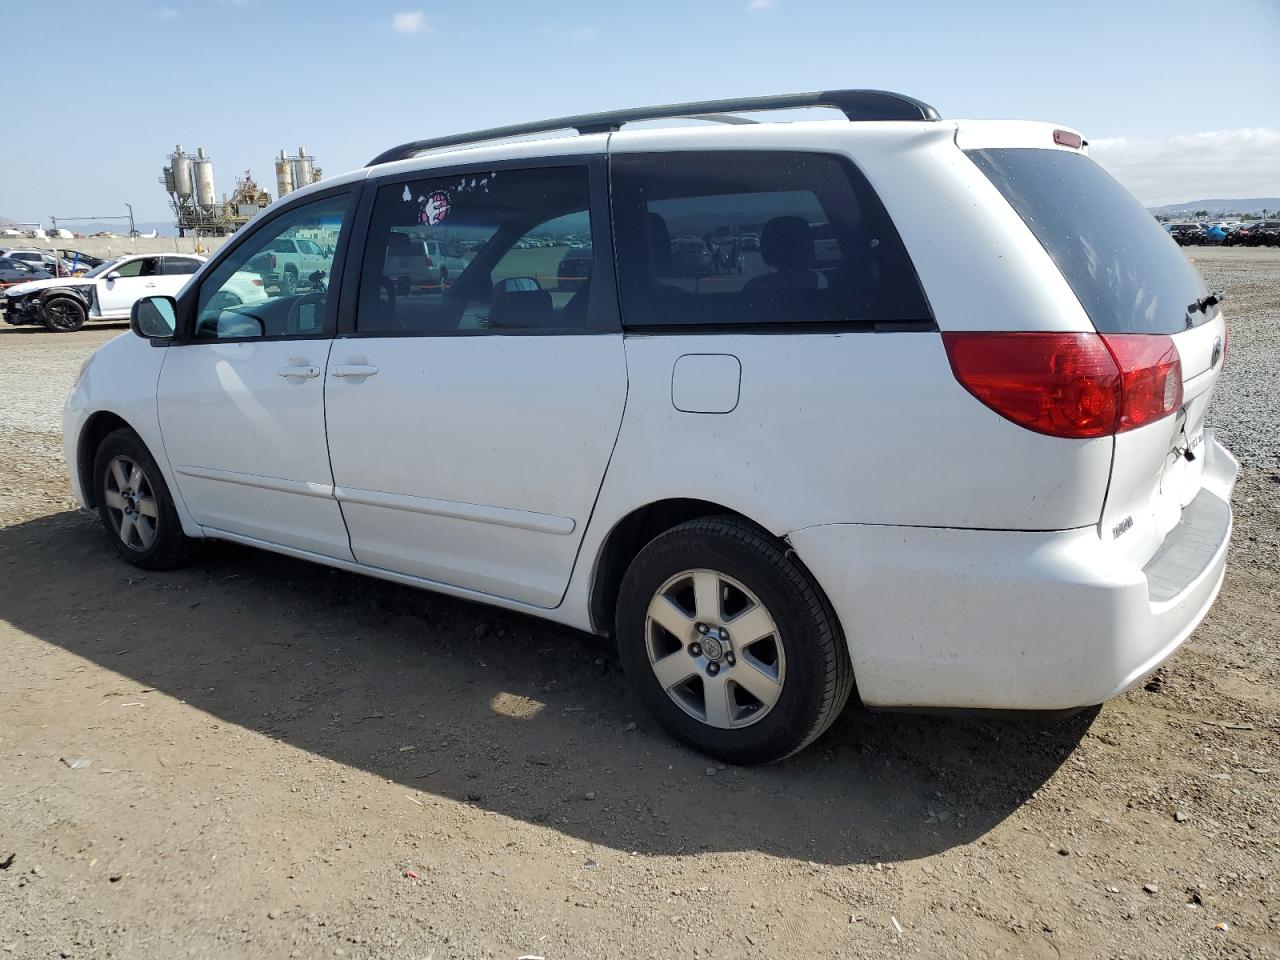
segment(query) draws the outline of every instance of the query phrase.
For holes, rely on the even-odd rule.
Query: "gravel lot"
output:
[[[830,957],[1274,957],[1280,954],[1280,594],[1280,250],[1191,250],[1213,289],[1226,288],[1232,339],[1212,423],[1242,461],[1232,559],[1221,599],[1204,625],[1154,681],[1097,710],[1061,722],[913,717],[849,710],[832,731],[800,757],[763,769],[720,768],[669,741],[625,690],[616,658],[604,643],[539,622],[241,548],[212,545],[193,566],[173,574],[143,574],[116,561],[95,520],[73,511],[60,459],[59,408],[83,357],[119,329],[60,336],[14,328],[0,333],[0,949],[15,957],[333,957],[379,958]]]

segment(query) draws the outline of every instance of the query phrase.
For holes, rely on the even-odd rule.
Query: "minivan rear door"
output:
[[[330,356],[324,395],[333,480],[358,562],[440,584],[547,608],[560,604],[618,434],[627,390],[627,375],[610,260],[603,156],[574,156],[489,168],[416,171],[377,183],[368,220],[363,265],[344,279],[344,290],[359,290]],[[394,236],[411,228],[441,250],[460,240],[474,241],[478,249],[448,285],[403,285],[385,272]],[[569,235],[589,230],[597,239],[592,277],[580,287],[561,289],[555,275]],[[545,248],[516,243],[534,233],[560,238],[559,246]]]
[[[987,148],[965,151],[1016,210],[1066,278],[1099,333],[1169,338],[1175,344],[1181,365],[1183,400],[1175,414],[1117,434],[1110,482],[1099,534],[1141,565],[1153,555],[1202,486],[1204,420],[1222,364],[1226,334],[1224,317],[1201,277],[1166,231],[1125,188],[1080,150],[1055,148]]]

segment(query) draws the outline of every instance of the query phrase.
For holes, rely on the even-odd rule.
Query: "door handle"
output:
[[[156,283],[148,283],[144,285],[147,289],[151,289],[156,287]]]
[[[330,372],[332,376],[340,378],[362,378],[372,376],[378,373],[379,368],[373,365],[361,364],[346,364],[333,367]]]
[[[286,379],[291,378],[309,379],[318,377],[320,374],[320,370],[317,366],[311,365],[299,365],[295,366],[286,366],[278,371],[279,376]]]

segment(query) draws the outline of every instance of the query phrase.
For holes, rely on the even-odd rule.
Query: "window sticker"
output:
[[[451,204],[450,197],[446,191],[438,190],[425,197],[418,197],[421,206],[420,219],[424,225],[433,226],[440,224],[445,220],[449,212]]]

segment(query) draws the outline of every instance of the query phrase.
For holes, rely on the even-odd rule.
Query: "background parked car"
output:
[[[682,237],[673,240],[671,246],[671,263],[673,275],[682,276],[707,276],[711,271],[711,255],[705,242],[697,237]]]
[[[52,278],[53,274],[22,260],[7,258],[0,258],[0,283],[18,283],[26,281]]]
[[[449,240],[424,239],[401,232],[393,232],[386,255],[384,272],[396,285],[398,292],[402,295],[408,294],[413,286],[432,286],[446,284],[458,277],[467,266],[464,247],[460,244]]]
[[[61,248],[55,251],[61,258],[71,264],[76,271],[87,271],[101,265],[106,261],[102,258],[90,255],[74,249]]]
[[[4,292],[4,320],[10,324],[43,324],[55,333],[78,330],[89,319],[128,319],[134,301],[148,295],[175,295],[206,258],[195,255],[133,255],[105,262],[82,276],[33,280],[7,288]]]
[[[580,289],[591,276],[593,253],[591,247],[577,249],[569,249],[561,260],[557,268],[558,289],[567,291]]]

